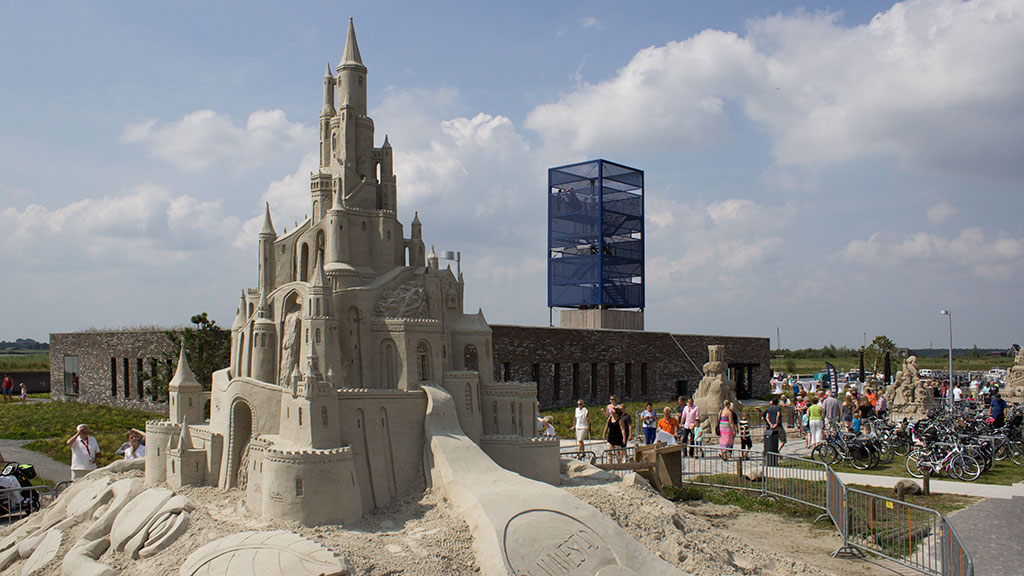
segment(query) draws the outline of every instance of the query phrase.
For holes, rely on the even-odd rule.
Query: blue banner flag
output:
[[[838,393],[838,373],[835,367],[830,363],[826,362],[825,364],[828,372],[829,388],[834,398]]]

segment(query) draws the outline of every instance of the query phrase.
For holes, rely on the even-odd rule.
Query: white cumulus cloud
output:
[[[1017,179],[1024,177],[1019,151],[1024,145],[1024,117],[1018,113],[1024,90],[1024,54],[1018,43],[1024,32],[1024,5],[1015,0],[909,0],[875,16],[867,25],[844,27],[838,14],[800,12],[750,21],[745,35],[708,29],[686,40],[642,49],[614,77],[581,87],[531,111],[525,125],[539,133],[548,146],[592,154],[628,150],[657,150],[666,146],[697,147],[720,141],[731,128],[727,103],[731,101],[770,136],[777,165],[812,170],[861,157],[893,157],[911,169],[947,171]],[[772,178],[788,186],[807,177],[776,170]]]
[[[226,162],[240,168],[257,165],[271,155],[310,147],[316,138],[316,131],[306,124],[289,122],[282,110],[262,110],[251,113],[243,127],[236,126],[229,116],[210,110],[200,110],[186,115],[179,121],[165,123],[153,120],[127,126],[122,133],[122,140],[127,143],[143,145],[151,156],[171,163],[186,171],[198,172]]]

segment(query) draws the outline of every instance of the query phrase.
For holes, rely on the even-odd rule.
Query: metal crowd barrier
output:
[[[23,518],[49,504],[56,496],[52,487],[46,485],[32,486],[0,489],[0,523],[9,525]]]
[[[757,492],[760,496],[781,498],[821,510],[819,519],[830,518],[840,534],[843,544],[834,554],[867,552],[884,557],[922,573],[938,576],[974,576],[973,560],[950,522],[937,511],[846,486],[830,466],[820,462],[787,455],[704,446],[705,457],[683,457],[681,481],[690,484]]]
[[[576,450],[562,450],[560,453],[560,457],[573,459],[583,461],[592,464],[596,463],[598,458],[597,454],[591,450],[586,450],[582,451]]]

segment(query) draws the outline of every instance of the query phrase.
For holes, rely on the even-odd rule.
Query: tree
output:
[[[164,332],[170,343],[170,351],[163,353],[162,365],[176,368],[180,349],[183,341],[189,365],[204,390],[209,390],[212,384],[212,373],[226,367],[230,362],[230,331],[221,328],[204,312],[190,318],[191,325],[179,330],[169,330]],[[152,368],[142,376],[147,380],[146,388],[151,397],[159,401],[166,401],[168,396],[168,385],[174,370],[164,371]]]
[[[889,352],[892,360],[896,360],[896,345],[887,337],[883,335],[879,335],[874,338],[871,343],[865,350],[865,366],[870,365],[871,374],[878,373],[884,362],[886,352]]]

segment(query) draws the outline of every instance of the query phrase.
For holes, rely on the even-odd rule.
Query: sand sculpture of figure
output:
[[[1006,378],[1006,386],[1002,395],[1006,398],[1013,398],[1017,401],[1024,396],[1024,351],[1017,353],[1014,365],[1010,369]]]
[[[928,410],[935,406],[936,402],[929,389],[925,386],[918,376],[917,360],[916,356],[911,356],[904,360],[902,370],[897,372],[895,382],[885,390],[890,404],[890,412],[897,417],[919,418],[927,415]]]
[[[292,371],[298,367],[298,357],[301,344],[300,340],[299,327],[300,315],[299,311],[293,311],[286,316],[284,327],[284,336],[282,345],[281,366],[280,377],[279,382],[289,382]]]
[[[700,382],[696,391],[693,396],[694,402],[700,409],[702,426],[707,430],[713,429],[713,421],[721,409],[725,400],[729,400],[737,405],[736,388],[735,383],[727,378],[727,366],[724,360],[724,345],[709,345],[709,362],[705,363],[703,367],[704,376]]]

